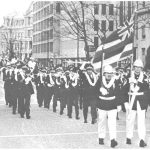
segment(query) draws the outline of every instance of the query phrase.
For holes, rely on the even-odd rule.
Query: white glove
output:
[[[127,102],[123,105],[125,105],[125,109],[128,110],[129,108],[129,103]]]
[[[136,79],[132,78],[129,78],[129,83],[137,83]]]
[[[102,94],[103,95],[107,95],[108,93],[108,92],[105,88],[102,87],[101,86],[100,91]]]
[[[134,88],[134,92],[137,92],[140,88],[141,87],[137,86]]]
[[[121,106],[117,106],[117,112],[120,112],[121,110]]]
[[[52,86],[48,83],[47,86],[50,87]]]

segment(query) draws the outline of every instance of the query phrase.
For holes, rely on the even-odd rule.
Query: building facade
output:
[[[70,59],[74,61],[78,58],[79,59],[85,59],[85,48],[83,40],[79,39],[63,38],[60,35],[59,37],[58,30],[61,34],[62,30],[61,25],[62,24],[61,20],[59,20],[55,18],[56,14],[63,13],[63,10],[61,10],[59,2],[42,1],[40,2],[34,2],[33,7],[33,57],[38,58],[38,60],[42,62],[45,65],[49,62],[53,61],[54,64],[61,63]],[[95,33],[105,31],[105,36],[108,36],[111,32],[115,30],[117,26],[117,18],[115,10],[116,3],[113,4],[109,2],[106,5],[106,2],[100,2],[93,5],[92,6],[93,14],[91,14],[91,17],[94,13],[95,17],[95,20],[93,20],[94,24],[94,29],[92,28],[88,28],[88,36],[91,36],[93,40],[93,43],[88,43],[89,46],[94,47],[94,51],[98,47],[101,42],[99,38]],[[90,13],[86,13],[87,16]]]
[[[6,16],[8,17],[4,17],[4,22],[2,26],[0,28],[1,46],[1,50],[2,54],[7,55],[8,53],[8,51],[13,51],[15,53],[16,57],[22,58],[22,53],[24,50],[25,49],[24,44],[24,33],[25,35],[24,28],[24,19],[23,17],[13,16]]]
[[[146,62],[145,59],[147,54],[147,50],[150,49],[150,40],[149,42],[150,36],[150,8],[149,10],[150,6],[150,2],[148,1],[143,1],[139,2],[139,1],[135,3],[135,4],[137,11],[135,22],[135,29],[134,46],[135,47],[134,52],[135,58],[140,58],[144,62],[144,66]]]
[[[25,48],[23,52],[23,57],[26,58],[31,56],[32,54],[32,49],[33,33],[33,3],[32,1],[29,7],[25,13],[24,18],[25,24],[24,28],[25,32],[25,36],[24,41],[25,39],[24,43],[25,41]]]

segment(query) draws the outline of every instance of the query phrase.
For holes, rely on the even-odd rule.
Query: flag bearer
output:
[[[145,113],[148,106],[148,96],[147,98],[149,86],[147,82],[146,83],[146,78],[147,78],[143,71],[143,62],[139,59],[137,59],[134,63],[133,65],[134,69],[131,73],[131,77],[129,78],[130,90],[129,92],[130,100],[128,104],[127,110],[128,114],[126,120],[126,138],[127,136],[126,142],[127,144],[131,144],[131,140],[133,136],[134,125],[136,114],[137,116],[138,134],[140,141],[139,145],[140,147],[144,147],[148,145],[145,142],[146,131],[145,122]]]
[[[117,141],[116,140],[116,123],[117,109],[120,110],[121,106],[121,102],[118,98],[119,90],[120,89],[115,75],[114,74],[113,68],[109,65],[104,67],[104,73],[101,81],[100,77],[96,85],[97,96],[98,96],[97,102],[98,114],[99,118],[98,123],[98,130],[99,144],[102,145],[104,144],[104,139],[106,135],[106,123],[108,123],[109,134],[111,142],[111,147],[114,147],[118,145]],[[108,120],[107,118],[108,116]]]

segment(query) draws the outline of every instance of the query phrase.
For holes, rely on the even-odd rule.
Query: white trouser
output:
[[[105,138],[106,134],[107,118],[108,120],[108,125],[110,140],[115,139],[116,139],[116,123],[117,109],[107,111],[99,109],[98,110],[98,114],[99,118],[98,123],[98,138]],[[108,115],[108,119],[107,117]]]
[[[135,110],[130,110],[128,114],[126,116],[126,137],[131,139],[133,136],[134,125],[136,116],[137,113],[137,120],[138,130],[138,134],[139,138],[145,140],[146,132],[145,120],[145,116],[146,110],[141,110],[141,108],[138,100],[137,103],[137,111]]]

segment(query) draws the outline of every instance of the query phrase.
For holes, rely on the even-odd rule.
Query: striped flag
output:
[[[92,63],[95,69],[97,69],[101,67],[102,55],[104,53],[105,53],[105,57],[104,60],[103,65],[114,64],[112,65],[117,64],[118,61],[125,59],[125,58],[131,56],[133,52],[132,53],[133,41],[133,21],[128,22],[127,20],[124,24],[124,26],[119,28],[112,33],[97,49],[95,53],[95,55],[92,60]]]

